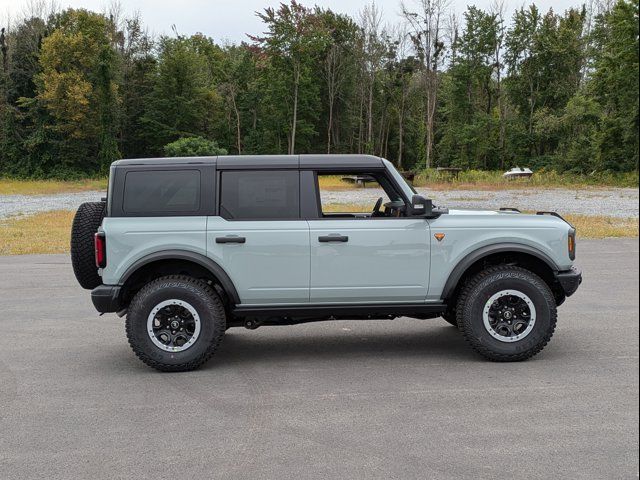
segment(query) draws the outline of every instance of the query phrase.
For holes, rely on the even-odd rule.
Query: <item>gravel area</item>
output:
[[[578,190],[562,189],[536,189],[495,191],[463,190],[438,191],[425,188],[417,188],[419,193],[428,198],[432,198],[437,205],[452,208],[489,209],[498,209],[502,207],[510,207],[533,211],[556,211],[560,213],[570,214],[607,216],[622,218],[639,218],[639,190],[631,188],[587,189]],[[323,202],[341,203],[374,203],[377,198],[385,194],[381,189],[373,188],[353,190],[327,191],[322,193]]]
[[[631,188],[585,189],[580,190],[558,189],[536,189],[493,191],[469,190],[436,191],[425,188],[418,188],[419,193],[434,199],[436,204],[452,208],[497,209],[501,207],[512,207],[524,210],[549,211],[556,211],[560,213],[590,215],[599,215],[622,218],[639,218],[639,190]],[[99,200],[105,193],[100,191],[46,195],[0,195],[0,218],[23,214],[27,215],[49,210],[75,210],[82,202]],[[323,191],[323,202],[373,204],[377,198],[385,194],[381,189],[368,188],[364,189]]]
[[[87,192],[69,193],[49,195],[0,195],[0,219],[16,215],[29,215],[45,211],[58,210],[76,210],[81,203],[92,201],[98,201],[105,196],[105,191],[91,191]]]

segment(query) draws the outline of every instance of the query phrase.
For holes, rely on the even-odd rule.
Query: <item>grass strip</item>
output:
[[[0,255],[69,253],[70,233],[74,212],[68,211],[51,211],[28,216],[21,216],[0,220]],[[590,238],[594,239],[611,238],[638,238],[638,218],[617,218],[598,216],[566,215],[567,220],[577,227],[579,238]],[[367,207],[357,204],[331,204],[326,207],[325,211],[340,212],[356,212],[367,211]]]

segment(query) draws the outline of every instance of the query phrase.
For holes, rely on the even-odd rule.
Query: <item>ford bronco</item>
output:
[[[290,156],[233,156],[120,160],[111,164],[107,196],[103,201],[82,204],[74,217],[71,244],[73,270],[81,286],[90,290],[93,303],[100,313],[113,312],[126,317],[126,333],[133,351],[145,363],[162,371],[184,371],[199,367],[213,355],[228,328],[242,326],[252,329],[265,325],[291,325],[314,321],[344,319],[442,318],[458,328],[476,352],[493,361],[516,361],[528,359],[542,350],[555,332],[558,306],[577,290],[583,278],[574,264],[577,231],[559,215],[550,211],[527,215],[509,207],[498,211],[448,210],[417,194],[388,160],[368,155],[294,155]],[[321,188],[323,175],[366,177],[378,187],[360,190],[380,196],[368,212],[337,211],[329,193]]]

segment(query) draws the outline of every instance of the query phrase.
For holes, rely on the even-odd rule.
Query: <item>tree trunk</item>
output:
[[[506,130],[505,121],[504,102],[502,97],[501,78],[499,70],[498,69],[497,84],[497,98],[499,114],[499,139],[500,161],[500,169],[504,171],[505,165],[505,138]]]
[[[432,78],[428,78],[427,82],[428,86],[427,97],[427,109],[426,132],[426,150],[425,154],[426,158],[426,168],[431,168],[432,162],[433,136],[435,111],[436,97],[435,82]],[[429,77],[436,74],[435,72],[426,72]]]
[[[372,79],[369,86],[368,104],[367,137],[367,149],[368,149],[367,153],[371,153],[373,136],[373,97],[374,79]]]
[[[332,134],[333,112],[333,99],[331,94],[328,96],[330,97],[329,104],[329,114],[327,132],[327,154],[331,154],[331,138]]]
[[[398,155],[397,153],[398,158],[397,160],[398,168],[401,169],[403,168],[402,156],[403,154],[403,129],[404,111],[403,113],[404,107],[404,95],[401,101],[401,108],[399,109],[398,120]]]
[[[240,115],[239,111],[237,107],[235,91],[232,97],[232,102],[236,119],[236,131],[237,149],[239,156],[242,152],[241,141],[241,126]]]
[[[364,134],[363,123],[365,97],[364,88],[360,96],[360,105],[358,123],[359,123],[358,136],[358,154],[363,154],[362,142]]]
[[[300,66],[295,64],[294,69],[294,95],[293,114],[291,134],[291,138],[289,146],[289,154],[293,155],[295,152],[296,130],[297,122],[298,94],[299,83],[300,73]]]

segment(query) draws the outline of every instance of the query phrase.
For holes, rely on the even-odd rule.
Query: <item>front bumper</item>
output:
[[[582,283],[582,271],[577,267],[572,267],[571,270],[559,272],[557,275],[557,279],[565,294],[568,297],[574,294]]]
[[[94,306],[98,312],[105,313],[116,312],[120,310],[120,292],[121,288],[120,286],[106,285],[101,285],[92,290],[91,297]]]

